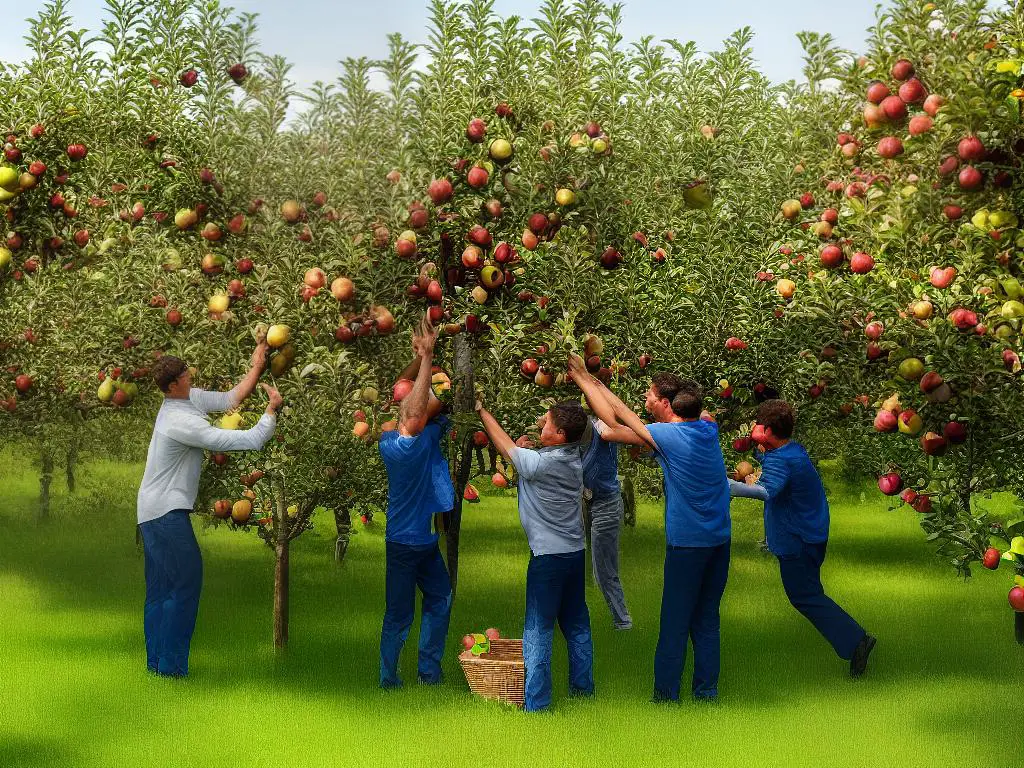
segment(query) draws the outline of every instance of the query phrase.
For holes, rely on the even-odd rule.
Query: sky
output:
[[[695,42],[701,51],[716,50],[729,34],[746,25],[755,30],[754,51],[761,71],[776,82],[801,78],[801,50],[795,34],[803,29],[832,34],[840,46],[858,52],[863,46],[866,28],[873,23],[877,3],[870,0],[847,0],[843,3],[797,0],[625,0],[622,33],[626,42],[648,35]],[[427,0],[224,0],[237,10],[259,14],[260,46],[264,52],[283,55],[293,65],[292,76],[301,88],[317,80],[333,81],[340,70],[337,62],[346,57],[384,58],[387,51],[386,34],[399,31],[410,42],[425,42],[427,25]],[[43,5],[42,0],[21,0],[15,12],[5,14],[0,42],[0,59],[21,60],[28,54],[22,39],[29,23],[16,17],[34,16]],[[99,29],[104,7],[103,0],[69,0],[70,12],[78,25],[92,30]],[[501,16],[517,15],[527,19],[535,16],[541,0],[495,0],[495,11]]]

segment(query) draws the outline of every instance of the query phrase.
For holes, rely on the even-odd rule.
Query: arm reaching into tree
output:
[[[516,448],[516,444],[493,416],[483,406],[479,399],[476,404],[476,409],[479,415],[483,425],[483,429],[500,455],[506,460],[511,461],[511,451]]]
[[[645,446],[648,444],[630,428],[621,424],[616,416],[615,410],[606,396],[607,390],[600,381],[587,372],[581,359],[574,354],[569,361],[569,375],[579,386],[596,417],[603,423],[604,427],[599,432],[601,439],[607,442],[613,442],[631,445]]]
[[[436,341],[436,330],[424,318],[413,340],[413,347],[418,356],[419,368],[413,388],[402,402],[401,433],[407,436],[415,436],[421,433],[429,420],[427,407],[431,388],[431,374],[434,345]]]
[[[268,347],[265,338],[261,338],[251,357],[250,368],[243,379],[230,390],[226,391],[213,391],[194,388],[189,392],[189,398],[196,407],[205,413],[227,411],[235,408],[247,399],[255,390],[265,366]]]
[[[657,451],[657,445],[646,424],[608,388],[601,382],[591,377],[586,385],[595,395],[603,397],[611,407],[617,420],[632,432],[645,445]],[[577,380],[578,385],[584,388],[584,384]],[[631,444],[637,444],[633,441],[627,441]],[[583,390],[587,396],[587,389]]]

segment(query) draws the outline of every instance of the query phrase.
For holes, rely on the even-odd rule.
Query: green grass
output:
[[[401,663],[407,689],[384,693],[377,688],[377,641],[383,605],[383,528],[375,524],[355,535],[344,565],[333,563],[333,523],[320,519],[318,532],[304,535],[293,549],[291,646],[286,656],[276,659],[271,648],[272,553],[254,537],[221,530],[199,536],[205,559],[205,585],[188,680],[168,681],[146,675],[142,636],[143,562],[134,540],[134,492],[142,467],[100,462],[86,466],[80,492],[70,497],[57,487],[52,521],[40,527],[33,519],[36,484],[32,472],[8,471],[0,487],[0,522],[5,538],[0,567],[0,766],[327,766],[616,765],[823,766],[1021,766],[1024,762],[1019,693],[1024,680],[1024,650],[1013,643],[1005,575],[984,572],[965,583],[934,557],[907,508],[891,513],[875,491],[833,493],[833,533],[824,576],[829,593],[880,638],[866,680],[852,682],[843,663],[784,598],[774,560],[758,552],[759,507],[748,501],[734,502],[733,564],[723,606],[723,665],[719,706],[648,704],[660,598],[663,537],[659,504],[642,504],[637,527],[622,536],[623,579],[636,626],[630,633],[616,633],[597,590],[587,586],[595,641],[597,696],[591,700],[567,700],[564,643],[556,639],[554,711],[532,716],[470,696],[456,658],[460,635],[492,625],[521,637],[527,550],[511,498],[488,498],[467,510],[460,592],[455,604],[442,687],[426,688],[415,685],[414,631]],[[16,463],[14,450],[0,456],[7,469]]]

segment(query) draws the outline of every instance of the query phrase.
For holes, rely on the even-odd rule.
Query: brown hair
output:
[[[651,379],[651,384],[660,398],[666,399],[671,403],[679,392],[683,381],[680,377],[675,374],[667,372],[661,372],[653,375]]]
[[[183,374],[187,370],[187,366],[184,361],[177,357],[169,355],[162,355],[154,364],[152,371],[152,376],[156,384],[162,392],[167,392],[171,384]]]
[[[783,439],[789,439],[793,432],[795,419],[794,412],[790,404],[782,400],[775,399],[764,402],[760,405],[757,412],[756,421],[766,427],[770,428],[774,436]]]
[[[672,410],[675,415],[684,418],[696,418],[700,416],[703,409],[703,389],[696,381],[689,379],[680,380],[677,394],[671,401]]]
[[[578,442],[583,434],[587,424],[587,416],[580,403],[567,401],[554,404],[549,410],[552,421],[557,429],[561,430],[564,434],[567,442]]]

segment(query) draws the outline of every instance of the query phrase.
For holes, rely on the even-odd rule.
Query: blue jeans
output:
[[[398,675],[398,664],[401,651],[408,637],[414,618],[417,586],[422,593],[422,615],[419,642],[418,677],[424,683],[439,683],[441,679],[441,664],[450,617],[452,599],[449,575],[437,544],[422,547],[386,542],[386,605],[381,634],[380,653],[380,687],[400,687],[402,682]]]
[[[824,592],[820,577],[820,571],[826,554],[827,542],[818,544],[804,543],[797,554],[778,556],[783,585],[787,596],[794,607],[813,624],[818,631],[832,646],[839,657],[849,662],[856,647],[865,635],[865,630]]]
[[[148,669],[163,675],[183,676],[188,673],[188,657],[191,638],[194,631],[199,604],[203,573],[201,553],[193,531],[188,510],[176,510],[140,525],[144,545],[146,592],[144,623]]]
[[[720,666],[720,605],[727,581],[730,558],[730,542],[713,547],[667,547],[665,560],[660,632],[655,657],[655,699],[678,701],[688,639],[692,644],[694,660],[692,686],[693,697],[701,699],[716,698]]]
[[[525,625],[523,643],[525,667],[525,707],[527,711],[538,711],[550,706],[552,692],[551,661],[554,625],[556,620],[568,646],[570,694],[590,695],[594,691],[593,668],[593,649],[589,615],[585,599],[585,577],[586,565],[585,550],[572,553],[531,556],[527,573]]]

